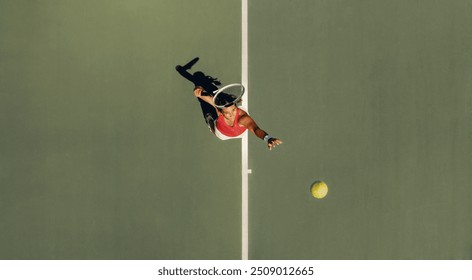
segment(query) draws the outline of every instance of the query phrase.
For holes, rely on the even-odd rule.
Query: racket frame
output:
[[[217,108],[222,109],[226,107],[228,107],[229,104],[234,104],[238,103],[241,99],[245,92],[245,87],[241,84],[237,83],[233,83],[222,87],[215,91],[213,91],[214,96],[213,97],[213,102]],[[242,92],[239,96],[238,98],[237,98],[233,101],[223,106],[220,106],[216,105],[216,98],[218,95],[220,93],[227,89],[228,88],[233,87],[235,86],[240,86],[238,87],[242,88]]]

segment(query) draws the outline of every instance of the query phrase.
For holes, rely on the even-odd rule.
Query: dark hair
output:
[[[234,95],[221,92],[216,97],[214,101],[215,101],[215,105],[221,109],[221,107],[230,107],[230,106],[235,104],[234,100],[235,101],[237,97]]]

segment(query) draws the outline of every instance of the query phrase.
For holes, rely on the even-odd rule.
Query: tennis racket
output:
[[[223,87],[213,92],[214,95],[213,100],[216,107],[220,109],[227,107],[228,107],[239,102],[245,91],[244,85],[235,83],[236,84],[230,84]]]

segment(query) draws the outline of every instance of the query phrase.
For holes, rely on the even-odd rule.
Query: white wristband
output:
[[[262,139],[267,143],[268,143],[271,138],[274,138],[268,134]]]

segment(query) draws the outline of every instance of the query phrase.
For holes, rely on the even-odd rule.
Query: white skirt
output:
[[[248,133],[247,132],[247,130],[241,134],[237,136],[232,137],[228,136],[227,136],[222,133],[217,129],[216,124],[215,127],[215,134],[219,139],[223,140],[227,140],[234,139],[243,138],[244,134]]]

